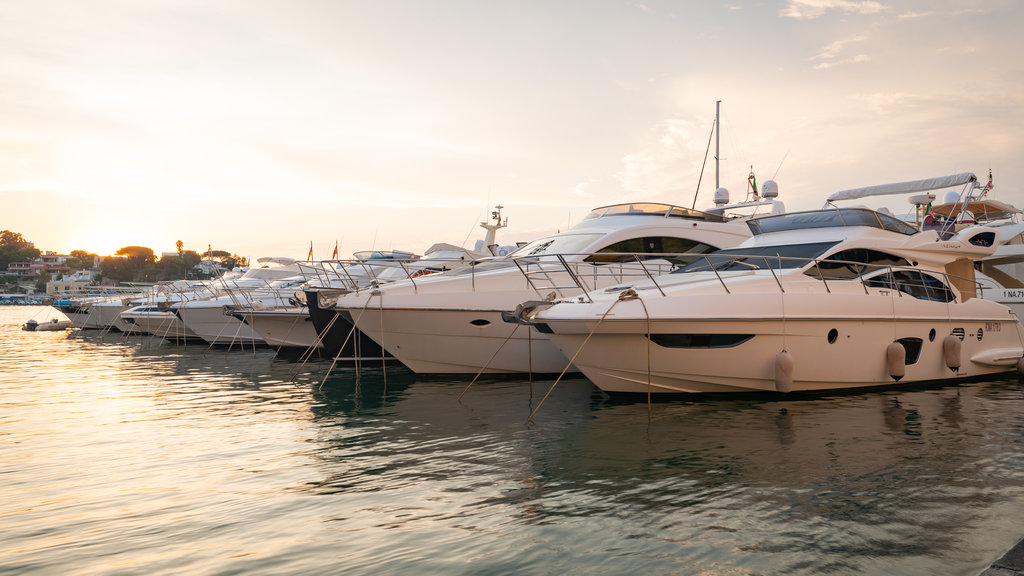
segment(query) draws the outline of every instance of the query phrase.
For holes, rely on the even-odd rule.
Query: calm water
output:
[[[321,385],[327,362],[305,365],[274,358],[271,351],[243,352],[170,345],[151,338],[87,333],[28,333],[18,327],[41,307],[0,307],[0,572],[27,574],[626,574],[976,574],[1024,535],[1024,386],[1016,379],[910,391],[795,399],[682,400],[630,403],[608,399],[582,378],[561,382],[531,424],[526,419],[551,382],[503,381],[480,382],[459,402],[465,381],[426,380],[400,369],[339,369]]]

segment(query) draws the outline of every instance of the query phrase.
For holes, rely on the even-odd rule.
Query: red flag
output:
[[[307,261],[312,261],[313,259],[313,244],[311,240],[311,242],[309,252],[307,257]]]
[[[338,244],[336,240],[336,245],[335,245],[331,259],[336,260],[338,256]]]

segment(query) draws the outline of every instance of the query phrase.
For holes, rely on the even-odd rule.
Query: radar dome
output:
[[[719,187],[714,194],[714,204],[717,206],[725,205],[729,203],[729,193],[727,189],[723,187]]]
[[[773,180],[766,180],[762,185],[762,189],[761,196],[766,199],[777,198],[778,196],[778,187],[777,183]]]
[[[950,190],[945,196],[945,203],[956,203],[959,199],[959,193],[955,190]]]

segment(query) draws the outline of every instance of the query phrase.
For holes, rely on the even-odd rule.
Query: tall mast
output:
[[[716,166],[716,174],[715,187],[716,191],[720,187],[719,176],[719,146],[720,124],[720,105],[721,101],[717,99],[716,104],[715,131],[715,136],[716,152],[715,156]]]

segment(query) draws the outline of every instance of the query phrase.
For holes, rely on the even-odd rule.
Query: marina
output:
[[[633,400],[604,395],[583,377],[563,378],[532,422],[528,418],[552,380],[485,377],[460,399],[466,380],[418,376],[401,367],[339,366],[324,380],[330,361],[313,359],[303,367],[266,349],[239,351],[101,331],[24,333],[19,326],[37,307],[0,308],[0,432],[4,479],[0,492],[0,571],[22,574],[201,573],[515,573],[856,574],[979,574],[1024,535],[1024,389],[1013,375],[955,385],[811,396]]]

